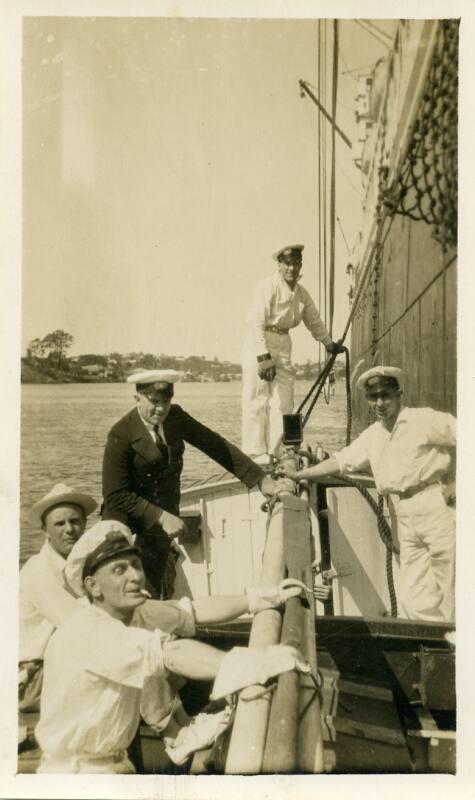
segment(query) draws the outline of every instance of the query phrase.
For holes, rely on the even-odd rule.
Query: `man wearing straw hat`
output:
[[[341,345],[332,341],[308,291],[299,283],[304,245],[296,244],[281,248],[273,256],[278,265],[277,273],[259,282],[255,288],[248,316],[250,329],[244,344],[242,356],[243,375],[242,396],[242,449],[260,463],[268,463],[268,455],[274,452],[282,434],[282,415],[292,413],[294,404],[293,388],[294,384],[291,356],[292,344],[288,331],[297,326],[303,321],[313,338],[324,345],[328,353],[341,352]]]
[[[267,477],[264,471],[234,445],[195,419],[177,404],[173,404],[174,384],[182,378],[182,373],[172,370],[146,370],[128,377],[127,382],[135,384],[136,407],[119,420],[109,432],[103,458],[103,518],[119,520],[127,525],[137,534],[142,553],[145,572],[151,589],[159,596],[170,597],[173,590],[173,571],[169,558],[171,540],[183,532],[184,524],[179,516],[180,484],[186,442],[197,448],[238,478],[249,488],[258,485],[263,494],[269,497],[285,485]],[[168,565],[167,585],[162,587],[162,580]]]
[[[88,516],[97,508],[96,502],[90,495],[80,492],[63,484],[57,484],[47,494],[34,504],[29,514],[30,521],[45,533],[46,540],[38,554],[31,557],[20,570],[20,611],[19,630],[20,650],[19,709],[25,711],[38,710],[43,670],[43,659],[46,646],[55,628],[74,610],[76,601],[74,595],[63,578],[66,559],[75,543],[84,533]]]
[[[275,608],[301,593],[303,586],[297,581],[287,581],[275,587],[252,587],[243,595],[173,601],[181,612],[181,622],[174,633],[187,638],[179,639],[158,629],[146,630],[131,626],[136,610],[146,601],[145,578],[139,551],[129,528],[118,521],[101,521],[87,531],[72,549],[66,565],[66,577],[75,594],[84,594],[84,602],[78,601],[76,610],[52,636],[45,655],[45,668],[40,720],[35,734],[43,752],[39,772],[128,774],[135,771],[126,752],[136,732],[140,715],[154,727],[157,705],[160,709],[159,724],[163,719],[163,702],[160,696],[164,681],[172,674],[200,680],[215,680],[213,699],[220,700],[248,685],[264,683],[273,676],[292,669],[309,670],[308,666],[294,648],[282,644],[264,648],[234,648],[227,654],[194,639],[195,624],[225,621],[245,613]],[[195,722],[179,731],[175,727],[164,731],[167,752],[174,763],[184,763],[192,751],[208,745],[229,721],[230,713],[226,710],[214,715],[199,715]]]
[[[455,615],[455,512],[451,505],[454,499],[453,486],[450,482],[456,443],[456,420],[451,414],[427,408],[409,408],[402,405],[402,369],[389,366],[377,366],[366,371],[358,378],[358,386],[365,394],[370,407],[377,419],[348,446],[321,463],[298,471],[286,466],[281,469],[285,475],[296,480],[315,479],[334,474],[344,475],[371,469],[378,494],[394,496],[397,511],[401,577],[401,603],[405,617],[412,619],[453,622]]]

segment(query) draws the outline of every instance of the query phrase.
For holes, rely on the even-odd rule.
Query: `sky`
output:
[[[238,360],[246,329],[246,314],[254,284],[274,271],[273,251],[289,243],[305,243],[303,281],[318,303],[317,108],[308,97],[300,98],[298,79],[317,87],[318,20],[58,17],[25,17],[23,23],[23,154],[22,329],[23,351],[30,341],[60,327],[74,336],[71,354],[139,351]],[[351,246],[359,229],[361,209],[361,176],[346,145],[337,138],[337,172],[336,293],[334,339],[341,333],[349,313],[347,265]],[[340,22],[339,100],[337,122],[351,140],[356,139],[355,104],[357,67],[368,68],[387,48],[354,20]],[[316,358],[317,346],[302,325],[294,334],[294,361]],[[331,67],[331,21],[327,21],[328,85]],[[381,20],[376,24],[391,32],[393,21]]]

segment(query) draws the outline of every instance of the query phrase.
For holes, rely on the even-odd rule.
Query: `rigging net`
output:
[[[433,226],[433,236],[445,249],[457,245],[457,168],[458,144],[457,134],[458,116],[458,20],[443,20],[441,22],[427,83],[415,124],[411,143],[395,187],[388,187],[383,194],[382,200],[389,213],[404,215],[414,220],[422,220]]]

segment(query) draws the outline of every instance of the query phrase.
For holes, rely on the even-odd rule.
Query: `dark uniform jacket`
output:
[[[109,432],[103,460],[103,491],[104,503],[102,514],[103,519],[115,519],[128,525],[134,532],[143,534],[157,522],[157,515],[162,509],[178,515],[180,498],[180,478],[183,466],[183,455],[186,442],[196,447],[238,478],[250,489],[264,477],[262,469],[236,447],[218,434],[200,423],[177,405],[172,404],[163,425],[168,451],[168,462],[151,437],[136,408],[120,419]]]

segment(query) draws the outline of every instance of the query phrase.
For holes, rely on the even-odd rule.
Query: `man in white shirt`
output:
[[[177,638],[158,629],[152,631],[130,626],[137,610],[146,600],[145,578],[139,552],[129,527],[111,520],[97,523],[75,545],[68,558],[66,577],[75,593],[88,595],[77,601],[77,610],[52,635],[46,651],[40,719],[35,734],[43,752],[39,772],[85,773],[94,772],[127,774],[135,771],[126,754],[141,717],[154,726],[157,704],[160,708],[159,723],[162,723],[163,705],[158,695],[170,673],[200,680],[219,678],[220,691],[215,692],[216,699],[255,683],[260,683],[285,670],[307,668],[293,647],[277,646],[263,650],[239,648],[227,654],[200,642]],[[296,585],[248,589],[247,595],[225,596],[192,600],[185,598],[175,603],[181,617],[175,633],[188,637],[195,635],[195,623],[210,623],[228,620],[245,613],[276,607],[301,591]],[[185,737],[178,737],[181,760],[189,754]],[[195,725],[194,736],[203,747],[209,743],[201,741]],[[173,743],[169,744],[169,751],[173,756]]]
[[[87,518],[98,506],[90,495],[78,492],[63,484],[56,484],[51,491],[37,502],[30,511],[30,520],[45,532],[46,540],[38,554],[31,557],[20,570],[19,624],[20,656],[20,689],[19,708],[23,711],[38,711],[43,669],[43,659],[46,646],[53,631],[75,608],[76,599],[64,579],[64,568],[66,559],[75,543],[85,531]]]
[[[44,655],[49,641],[56,628],[77,610],[78,597],[83,594],[80,583],[75,589],[68,582],[65,575],[66,561],[75,544],[84,534],[87,518],[97,507],[95,500],[89,495],[77,491],[64,484],[57,484],[43,497],[34,504],[29,515],[31,521],[45,532],[46,540],[40,552],[27,561],[20,572],[19,623],[19,710],[23,712],[34,712],[39,710],[43,676]],[[183,630],[183,611],[180,604],[175,601],[142,600],[143,605],[138,608],[133,619],[133,626],[152,630],[159,626],[163,632],[175,633]],[[164,679],[160,695],[160,703],[156,705],[154,715],[156,727],[165,727],[173,711],[174,715],[182,719],[186,718],[175,690],[183,685],[183,681],[172,681],[171,685]]]
[[[371,468],[378,493],[394,497],[397,511],[402,591],[401,604],[404,613],[408,618],[435,621],[453,621],[455,616],[455,513],[445,484],[453,467],[456,442],[456,419],[450,414],[427,408],[408,408],[401,404],[401,369],[394,367],[374,367],[360,376],[358,383],[378,419],[349,445],[317,465],[297,471],[286,465],[282,470],[285,475],[296,480],[315,479],[333,474],[349,475]]]
[[[303,321],[313,338],[324,345],[328,353],[340,352],[340,345],[332,341],[308,291],[298,283],[301,274],[303,244],[286,246],[273,255],[278,264],[278,273],[259,282],[255,288],[248,317],[250,329],[244,344],[242,356],[243,377],[242,396],[242,449],[258,461],[264,462],[266,455],[273,453],[282,434],[282,414],[292,413],[294,404],[294,385],[289,330],[299,325]]]

